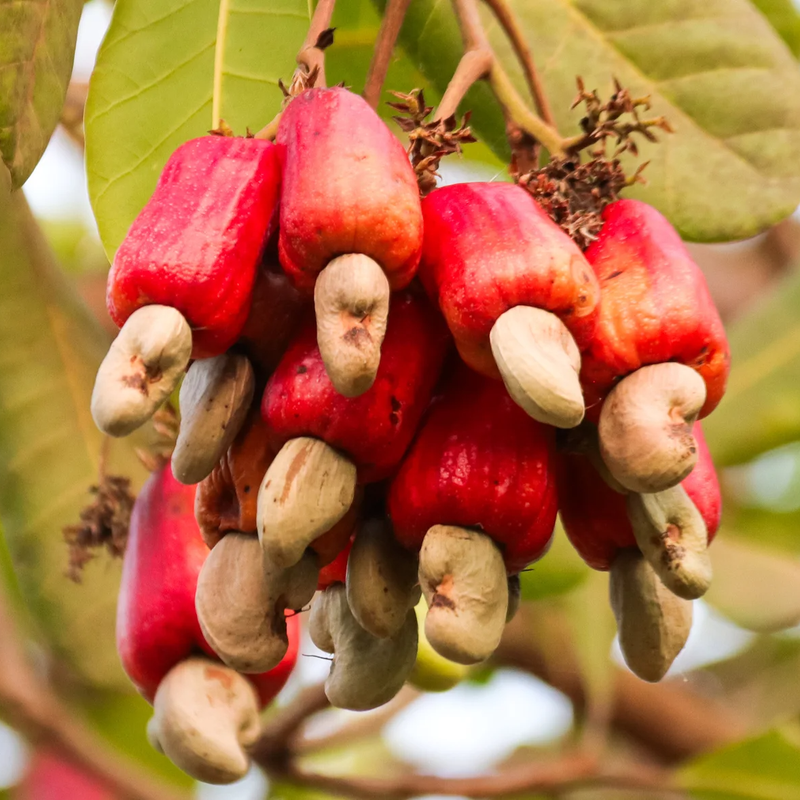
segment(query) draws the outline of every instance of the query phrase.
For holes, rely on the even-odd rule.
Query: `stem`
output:
[[[369,67],[363,94],[365,99],[373,109],[377,109],[380,99],[381,90],[387,75],[389,65],[395,46],[400,31],[411,0],[388,0],[376,42],[372,60]]]
[[[554,129],[556,124],[548,98],[539,74],[536,68],[531,51],[519,26],[515,15],[505,0],[484,0],[494,14],[510,41],[523,70],[530,93],[543,120]]]
[[[671,777],[666,771],[633,765],[611,769],[601,769],[596,759],[582,754],[568,754],[552,761],[527,765],[498,774],[471,778],[442,778],[438,776],[412,774],[404,772],[384,777],[368,777],[362,776],[344,777],[306,772],[291,764],[275,777],[300,785],[359,800],[399,800],[424,795],[464,796],[481,798],[534,793],[560,793],[580,788],[607,786],[642,791],[651,797],[661,796],[686,797],[685,792],[671,786]]]
[[[481,48],[468,50],[464,53],[446,90],[436,113],[436,119],[440,120],[447,119],[455,114],[460,103],[470,88],[478,81],[486,77],[491,69],[493,58],[492,52]]]
[[[118,756],[66,707],[50,686],[44,681],[26,658],[24,647],[4,594],[0,588],[0,707],[5,718],[31,742],[51,747],[66,759],[97,779],[122,800],[189,800],[187,795],[164,786],[152,780],[149,775]]]
[[[304,42],[296,58],[297,64],[309,74],[318,68],[318,77],[315,85],[322,88],[326,87],[324,51],[316,46],[318,40],[321,34],[329,28],[335,5],[336,0],[319,0],[312,17],[309,29]]]
[[[563,139],[555,128],[530,109],[514,87],[491,47],[481,22],[476,0],[453,0],[453,5],[460,27],[465,49],[465,55],[459,67],[471,52],[481,54],[473,58],[487,68],[480,75],[476,66],[471,65],[469,74],[463,67],[459,83],[452,91],[453,98],[457,97],[457,88],[462,96],[477,79],[484,78],[488,81],[508,120],[536,139],[556,158],[564,155]],[[459,72],[458,68],[445,96],[446,98]],[[448,106],[444,111],[449,111],[453,101],[448,99]],[[441,106],[437,116],[442,119]],[[472,78],[472,83],[466,83],[466,78]],[[480,60],[487,59],[488,64]]]

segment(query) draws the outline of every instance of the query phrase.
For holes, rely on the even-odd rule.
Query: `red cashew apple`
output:
[[[253,291],[253,297],[249,315],[241,332],[238,344],[247,354],[260,376],[266,377],[272,372],[280,359],[303,318],[303,312],[310,307],[310,301],[292,285],[286,274],[281,270],[276,254],[267,253],[261,263]]]
[[[296,617],[288,619],[290,646],[283,661],[272,671],[244,678],[218,662],[201,631],[195,609],[195,591],[199,573],[209,553],[194,519],[195,488],[178,483],[167,466],[148,480],[134,505],[124,563],[117,615],[117,646],[124,669],[143,696],[156,707],[151,737],[179,767],[198,779],[213,782],[230,782],[244,776],[249,762],[243,748],[257,730],[258,711],[275,697],[286,681],[296,662],[300,628]],[[194,730],[194,740],[187,730]]]
[[[280,164],[275,145],[260,140],[217,136],[206,136],[186,142],[172,154],[148,203],[136,218],[113,260],[107,286],[107,304],[111,317],[122,328],[99,369],[92,398],[92,413],[98,428],[113,436],[125,436],[147,421],[177,386],[191,358],[202,359],[223,355],[239,336],[248,318],[259,260],[277,215],[280,181]]]
[[[574,427],[583,419],[584,407],[578,376],[581,353],[593,336],[599,298],[598,280],[578,247],[544,212],[526,190],[508,183],[471,183],[443,187],[429,194],[422,202],[425,231],[423,252],[419,274],[430,296],[438,302],[464,361],[473,369],[488,377],[502,377],[512,398],[536,420],[565,428]]]
[[[268,561],[284,569],[299,562],[309,544],[339,521],[353,504],[357,485],[383,480],[395,470],[412,439],[438,377],[448,343],[446,329],[424,296],[407,292],[392,295],[389,321],[380,365],[374,385],[360,397],[346,398],[337,392],[326,373],[312,323],[302,328],[266,385],[261,408],[278,454],[263,479],[258,498],[259,535]]]
[[[13,790],[11,796],[14,800],[122,800],[122,796],[114,791],[97,778],[53,751],[39,747],[33,753],[22,780]]]
[[[397,539],[408,548],[420,551],[419,579],[429,607],[425,630],[430,643],[442,656],[461,663],[474,663],[488,657],[498,645],[508,610],[508,575],[515,574],[545,553],[552,535],[557,510],[554,470],[554,430],[530,418],[509,396],[502,382],[487,379],[459,365],[445,382],[391,486],[387,505]]]
[[[187,141],[173,153],[162,172],[153,195],[133,223],[114,258],[108,280],[107,301],[110,315],[121,327],[134,311],[145,305],[156,304],[173,307],[182,313],[193,329],[193,358],[204,358],[223,354],[237,339],[247,318],[259,261],[276,216],[280,183],[280,166],[276,148],[271,143],[250,138],[207,136]]]
[[[590,418],[599,424],[601,455],[617,481],[631,491],[653,493],[677,484],[693,469],[697,454],[691,431],[693,421],[713,411],[723,395],[729,370],[730,353],[724,330],[703,276],[674,229],[660,213],[647,204],[634,200],[619,200],[607,206],[603,213],[604,225],[597,239],[585,252],[600,281],[602,297],[595,336],[583,356],[581,378]]]
[[[559,453],[557,464],[560,515],[568,537],[585,561],[595,569],[610,570],[612,607],[618,622],[621,647],[627,663],[636,674],[648,681],[660,680],[684,645],[691,629],[691,600],[700,595],[711,579],[706,550],[718,530],[721,511],[721,499],[718,481],[699,423],[695,423],[694,431],[699,453],[696,467],[680,485],[657,494],[645,495],[619,493],[606,482],[587,455],[576,453]]]
[[[363,98],[343,88],[308,89],[290,102],[282,114],[276,140],[282,156],[284,174],[280,214],[279,254],[282,265],[298,289],[314,293],[320,350],[325,367],[336,389],[347,396],[356,396],[367,390],[375,379],[386,327],[390,292],[405,288],[416,274],[422,242],[422,218],[416,177],[402,145]]]

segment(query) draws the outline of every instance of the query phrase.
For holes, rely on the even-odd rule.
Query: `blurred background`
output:
[[[670,671],[669,680],[712,698],[724,697],[746,704],[753,731],[800,713],[800,695],[794,670],[800,668],[800,531],[800,442],[788,442],[722,472],[728,508],[719,544],[718,583],[708,602],[698,600],[690,640]],[[358,725],[383,734],[361,737],[319,756],[317,765],[332,773],[370,769],[390,758],[422,772],[444,776],[470,776],[492,771],[532,749],[541,752],[576,734],[573,699],[558,680],[542,681],[542,665],[525,668],[525,658],[506,653],[508,665],[479,670],[449,692],[425,694],[408,688],[385,710],[360,714],[332,711],[306,732],[312,741]],[[105,274],[108,264],[98,237],[86,186],[81,127],[82,108],[96,53],[111,18],[112,6],[102,0],[86,2],[79,31],[72,84],[64,116],[44,156],[22,190],[62,266],[74,279],[83,298],[109,331],[115,330],[104,309]],[[596,689],[593,702],[598,725],[607,713],[612,672],[585,665],[602,660],[627,673],[613,637],[613,623],[605,609],[606,575],[589,574],[560,536],[550,556],[526,578],[528,603],[513,634],[526,646],[525,638],[537,636],[537,620],[548,622],[557,635],[569,640],[588,684]],[[724,319],[732,325],[754,313],[772,317],[768,304],[780,295],[797,291],[793,279],[800,256],[800,222],[793,216],[758,237],[738,243],[689,246],[705,273]],[[477,158],[451,159],[441,167],[444,182],[505,179],[504,166],[481,147]],[[26,771],[31,751],[14,732],[0,723],[0,790],[15,786]],[[304,641],[299,667],[277,702],[284,705],[303,688],[324,680],[328,666],[308,640]],[[194,791],[203,800],[261,800],[268,789],[265,778],[255,770],[243,782],[227,788],[198,785]],[[797,358],[789,359],[784,381],[800,383]],[[784,346],[796,346],[798,334]],[[448,735],[437,735],[446,725]]]

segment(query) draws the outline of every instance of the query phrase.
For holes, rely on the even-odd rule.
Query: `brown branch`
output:
[[[372,735],[379,734],[389,720],[393,718],[411,703],[420,697],[420,692],[407,684],[391,701],[368,715],[359,715],[346,724],[328,734],[311,738],[303,736],[297,737],[292,748],[294,753],[299,756],[318,752],[332,748],[340,748],[344,745],[361,740]]]
[[[480,797],[498,797],[516,794],[564,792],[580,788],[605,786],[648,792],[648,796],[686,797],[685,793],[672,785],[670,775],[664,771],[632,765],[613,769],[603,769],[596,758],[581,754],[567,754],[549,762],[540,762],[508,770],[499,774],[468,778],[447,778],[403,772],[383,777],[325,775],[301,770],[291,763],[283,770],[271,772],[274,778],[333,794],[361,800],[398,800],[425,795]]]
[[[117,796],[126,800],[188,800],[188,795],[178,792],[152,780],[149,775],[118,756],[65,706],[53,690],[34,670],[25,655],[23,645],[4,594],[0,588],[0,704],[0,708],[11,725],[34,744],[47,746],[104,784]]]
[[[505,0],[484,0],[494,14],[511,43],[522,68],[530,93],[543,120],[554,129],[556,124],[549,101],[530,49],[514,14]]]
[[[314,714],[331,706],[320,683],[304,689],[285,707],[277,711],[265,724],[260,738],[250,750],[252,760],[267,769],[274,769],[275,765],[285,762],[293,755],[295,743],[302,725]]]
[[[517,91],[492,49],[482,25],[476,0],[452,0],[454,9],[460,27],[465,50],[465,56],[472,52],[482,54],[475,59],[485,59],[488,53],[489,61],[484,72],[473,79],[472,83],[481,78],[486,79],[502,108],[506,120],[511,121],[523,131],[536,139],[554,156],[559,157],[564,154],[563,139],[555,128],[530,109]],[[471,84],[459,88],[463,97]],[[445,118],[440,111],[436,117]],[[479,71],[474,68],[472,76]],[[452,94],[456,96],[455,87]]]
[[[388,0],[376,42],[375,48],[368,72],[363,95],[365,99],[373,109],[377,109],[383,84],[384,84],[395,45],[411,0]]]
[[[664,763],[673,763],[708,751],[741,738],[747,732],[743,720],[721,704],[670,681],[659,684],[647,684],[626,671],[616,669],[615,688],[610,715],[612,727],[624,732],[649,749],[655,757]],[[585,708],[587,699],[576,657],[563,637],[559,620],[531,610],[523,606],[507,628],[494,659],[497,663],[522,669],[534,675],[565,694],[572,702],[578,712]]]
[[[443,96],[435,115],[435,120],[444,120],[454,116],[459,105],[470,88],[478,81],[487,77],[491,69],[494,58],[491,51],[479,47],[474,49],[468,49],[461,58]]]
[[[306,38],[296,58],[297,64],[306,71],[309,75],[318,70],[315,85],[322,88],[326,87],[324,48],[317,46],[322,34],[329,29],[335,5],[336,0],[319,0],[313,15]]]

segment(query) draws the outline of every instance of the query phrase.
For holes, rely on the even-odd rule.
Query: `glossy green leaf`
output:
[[[152,192],[158,176],[170,154],[184,141],[204,134],[222,118],[239,134],[260,129],[279,111],[282,99],[277,80],[291,78],[296,53],[304,38],[309,18],[309,0],[141,0],[117,0],[111,24],[100,51],[90,85],[85,118],[87,177],[93,207],[106,253],[112,257],[128,228]]]
[[[711,241],[741,238],[763,229],[791,213],[800,201],[800,72],[790,51],[763,17],[747,0],[717,0],[701,3],[690,0],[609,2],[602,0],[508,0],[536,59],[562,135],[579,133],[580,111],[570,111],[577,75],[607,98],[614,75],[637,96],[651,95],[653,115],[665,115],[677,132],[657,145],[642,143],[642,160],[650,160],[646,173],[648,185],[629,192],[659,208],[688,240]],[[461,51],[460,37],[449,4],[430,0],[417,0],[412,6],[403,34],[404,47],[440,91],[453,73]],[[485,85],[471,91],[461,108],[473,110],[473,126],[498,153],[507,157],[502,118]],[[522,74],[511,49],[485,4],[481,13],[492,45],[519,91],[525,92]]]
[[[3,0],[0,4],[0,155],[11,173],[14,187],[21,186],[36,166],[58,122],[72,68],[78,25],[83,7],[83,0]]]
[[[61,534],[63,526],[78,521],[79,510],[90,501],[88,489],[97,479],[102,438],[89,414],[89,400],[96,370],[109,341],[79,302],[62,277],[21,193],[10,193],[8,172],[0,191],[0,340],[4,343],[0,363],[0,519],[20,587],[29,610],[49,644],[88,681],[130,688],[118,663],[114,641],[114,618],[120,567],[103,557],[89,564],[83,585],[75,585],[64,576],[68,556]],[[127,440],[110,447],[108,471],[129,475],[139,484],[146,476]]]
[[[800,313],[800,275],[794,275],[777,287],[770,295],[730,329],[729,336],[732,353],[732,368],[725,397],[717,410],[704,421],[704,427],[713,456],[719,465],[742,463],[763,452],[800,438]]]
[[[800,624],[800,559],[783,555],[776,551],[737,540],[733,537],[726,537],[715,543],[710,552],[714,573],[714,580],[704,599],[740,626],[753,631],[777,631]]]
[[[800,14],[792,0],[751,0],[754,4],[768,20],[787,44],[795,56],[800,55]]]
[[[678,776],[679,782],[696,800],[800,800],[800,733],[796,726],[787,726],[752,739],[729,746],[723,749],[696,759],[681,769]]]

